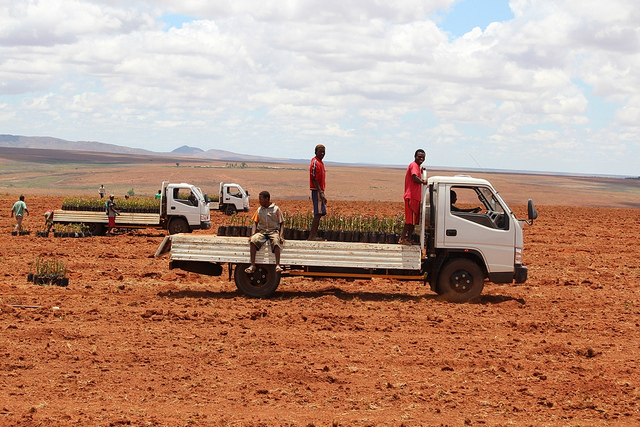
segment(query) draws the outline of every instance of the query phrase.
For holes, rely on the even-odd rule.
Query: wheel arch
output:
[[[459,249],[453,250],[450,249],[440,252],[433,262],[429,272],[428,280],[432,291],[437,291],[437,284],[439,280],[441,271],[444,265],[453,260],[458,259],[469,259],[478,265],[482,269],[485,280],[489,277],[489,274],[484,259],[479,251],[475,250],[465,250]]]
[[[186,223],[187,232],[191,233],[192,229],[186,217],[182,215],[174,215],[176,216],[171,216],[167,223],[167,227],[166,227],[169,232],[171,232],[172,227],[173,223],[177,221],[182,221],[185,225]]]
[[[440,270],[443,265],[452,260],[456,259],[465,258],[470,260],[474,262],[482,269],[485,279],[488,278],[488,270],[486,264],[482,255],[479,251],[475,250],[448,250],[448,256],[443,262],[440,266]]]

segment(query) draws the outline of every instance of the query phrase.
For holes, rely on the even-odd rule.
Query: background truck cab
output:
[[[208,198],[199,188],[187,183],[162,183],[161,218],[163,226],[172,234],[189,232],[193,229],[208,229],[211,227],[209,203]]]
[[[220,182],[217,202],[212,201],[210,206],[212,210],[219,210],[228,215],[231,215],[237,212],[248,212],[250,208],[249,201],[249,192],[244,190],[239,184],[233,183],[228,183]]]

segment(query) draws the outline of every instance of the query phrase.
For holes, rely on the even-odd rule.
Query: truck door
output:
[[[242,204],[243,197],[243,193],[239,186],[234,184],[225,184],[223,190],[223,199],[225,204],[231,204],[237,208],[235,209],[239,211],[243,209],[243,202]]]
[[[181,216],[185,218],[190,225],[200,225],[200,202],[189,186],[171,185],[167,190],[167,212],[168,216]]]
[[[439,246],[451,249],[464,249],[475,250],[481,253],[486,263],[489,273],[503,273],[514,272],[514,247],[516,226],[512,223],[507,209],[494,194],[490,187],[456,185],[446,187],[445,194],[440,194],[440,200],[444,202],[440,206],[444,221],[438,233]]]

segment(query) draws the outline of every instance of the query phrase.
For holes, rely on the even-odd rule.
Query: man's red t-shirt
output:
[[[414,161],[408,166],[405,177],[405,186],[404,199],[416,200],[421,201],[421,184],[417,183],[413,180],[412,175],[417,175],[415,176],[421,177],[421,169],[419,164]]]
[[[311,160],[310,169],[310,190],[316,190],[313,180],[315,179],[318,183],[320,188],[318,189],[324,191],[325,191],[325,169],[324,165],[322,161],[316,157]]]

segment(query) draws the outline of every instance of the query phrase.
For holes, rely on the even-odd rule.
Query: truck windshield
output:
[[[480,201],[484,204],[487,210],[500,213],[505,213],[504,209],[492,191],[488,188],[484,188],[480,187],[481,188],[476,188],[476,192]]]

